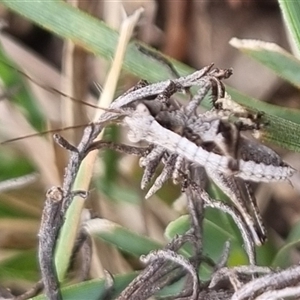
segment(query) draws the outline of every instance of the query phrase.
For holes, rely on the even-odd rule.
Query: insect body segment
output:
[[[211,168],[218,171],[230,174],[232,168],[230,167],[235,159],[234,157],[230,158],[229,155],[221,155],[206,150],[185,138],[161,126],[154,118],[143,104],[139,104],[134,113],[130,116],[125,118],[124,122],[130,129],[128,136],[131,142],[136,142],[143,141],[160,146],[171,152],[182,156],[191,162],[198,164],[206,168]],[[264,146],[267,150],[267,155],[272,155],[273,159],[281,163],[274,165],[266,162],[262,159],[260,163],[258,158],[254,160],[247,159],[246,150],[248,145],[249,149],[252,145],[248,142],[244,146],[243,156],[248,160],[241,159],[237,159],[238,169],[234,172],[234,176],[247,180],[261,182],[259,181],[267,182],[288,180],[290,176],[294,173],[294,169],[288,165],[283,163],[278,155],[270,149]],[[204,142],[214,141],[219,138],[217,133],[209,139],[207,132],[203,132]],[[203,136],[198,132],[200,138]]]
[[[233,102],[227,94],[221,80],[226,77],[214,77],[214,74],[230,74],[225,71],[214,71],[210,69],[202,73],[203,77],[196,80],[197,84],[202,80],[203,84],[195,95],[185,107],[171,97],[178,91],[171,82],[166,86],[167,91],[162,93],[159,89],[157,96],[149,100],[139,100],[129,111],[123,122],[129,129],[128,138],[133,143],[144,141],[154,146],[150,154],[141,159],[141,165],[146,169],[142,181],[142,188],[146,187],[153,175],[160,161],[164,163],[164,168],[153,184],[146,197],[153,195],[163,184],[169,178],[173,178],[174,182],[178,182],[179,174],[189,172],[190,168],[203,168],[212,181],[228,196],[240,214],[249,231],[249,235],[256,245],[260,245],[266,240],[266,233],[256,204],[256,200],[250,185],[247,181],[262,182],[288,181],[295,171],[292,167],[282,161],[279,155],[269,148],[261,144],[257,141],[244,136],[243,131],[258,130],[264,125],[261,118],[262,114],[249,112],[243,107]],[[214,108],[204,113],[197,113],[197,108],[207,93],[211,89]]]

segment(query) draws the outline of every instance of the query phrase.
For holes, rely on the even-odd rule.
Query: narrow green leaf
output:
[[[268,122],[272,120],[270,116],[276,116],[278,117],[277,121],[280,125],[282,119],[290,121],[294,123],[300,124],[300,109],[293,109],[279,106],[264,102],[246,95],[242,93],[231,87],[226,87],[227,92],[231,95],[232,99],[238,103],[254,111],[259,112],[265,112],[265,117]]]
[[[0,281],[9,280],[18,280],[20,279],[35,282],[39,280],[39,270],[37,262],[37,255],[36,251],[28,250],[29,251],[24,251],[15,255],[14,256],[2,261],[0,264]]]
[[[290,242],[286,244],[279,250],[274,259],[272,263],[272,266],[275,267],[285,268],[291,265],[292,262],[291,251],[297,249],[295,248],[300,246],[300,240],[296,241]]]
[[[87,281],[69,286],[62,288],[62,294],[63,300],[81,300],[85,299],[92,300],[103,300],[106,292],[105,280],[101,279],[95,279],[93,280]],[[118,275],[114,276],[114,285],[112,297],[111,299],[115,299],[137,275],[137,273],[130,273],[125,275]],[[38,296],[31,299],[33,300],[47,300],[47,297],[44,295],[40,295]]]
[[[123,251],[127,252],[135,256],[139,256],[147,254],[151,251],[156,249],[160,249],[164,246],[146,237],[133,232],[113,222],[103,219],[94,219],[87,222],[86,227],[89,233],[96,237],[101,239],[117,247]]]
[[[3,181],[9,179],[14,178],[28,174],[34,171],[34,169],[30,162],[26,160],[22,157],[21,158],[17,152],[17,154],[12,152],[11,149],[5,149],[4,146],[1,150],[0,155],[0,166],[1,172],[0,177],[0,181]]]
[[[300,53],[300,3],[299,1],[283,0],[278,0],[286,25],[289,30],[296,45],[298,49],[298,53]]]
[[[275,44],[256,40],[249,40],[233,38],[230,40],[230,44],[252,58],[273,71],[279,76],[285,80],[292,84],[298,88],[300,88],[300,61],[295,57],[291,54],[286,51],[282,48]]]
[[[300,125],[295,123],[272,115],[267,115],[266,119],[269,123],[266,128],[261,131],[262,136],[262,140],[266,140],[282,147],[296,152],[300,152],[300,138],[299,134],[300,130]]]
[[[20,107],[25,110],[28,119],[31,124],[37,129],[42,130],[44,125],[43,115],[39,110],[23,79],[19,73],[15,71],[14,67],[14,63],[7,57],[0,45],[0,72],[1,84],[3,92],[7,93],[9,100]]]
[[[264,112],[263,118],[266,123],[266,126],[260,130],[261,135],[260,138],[264,141],[278,145],[281,147],[291,150],[291,151],[300,152],[300,139],[299,135],[300,129],[300,111],[295,109],[291,109],[277,106],[260,101],[245,95],[231,88],[227,87],[228,93],[232,96],[233,100],[250,109],[255,112]]]
[[[277,267],[285,268],[291,265],[292,261],[292,259],[291,252],[300,246],[300,222],[298,222],[293,228],[289,234],[287,238],[286,242],[282,248],[278,251],[272,263],[272,266]]]
[[[57,1],[53,0],[49,1],[38,0],[33,2],[20,1],[1,0],[1,2],[11,9],[29,19],[33,22],[63,38],[72,40],[76,44],[81,46],[89,51],[106,59],[110,60],[115,50],[118,38],[118,33],[110,28],[102,22],[91,16],[77,9],[63,1]],[[124,63],[124,69],[139,77],[144,77],[145,75],[153,81],[158,81],[171,76],[168,69],[161,66],[161,63],[154,59],[149,59],[149,57],[141,53],[133,42],[129,47]]]
[[[62,288],[62,294],[63,300],[81,300],[85,299],[92,300],[105,300],[105,291],[106,293],[105,285],[105,281],[102,279],[96,279],[87,281]],[[127,274],[123,275],[118,275],[114,276],[114,286],[112,294],[110,299],[116,299],[118,295],[122,292],[137,275],[137,272]],[[171,285],[164,288],[158,292],[158,296],[172,296],[176,295],[181,292],[185,282],[184,279],[178,281]],[[46,295],[40,295],[30,299],[34,300],[47,300]]]
[[[247,258],[245,253],[239,242],[239,237],[235,236],[228,223],[228,227],[221,227],[216,224],[213,220],[209,220],[205,218],[204,222],[204,226],[203,239],[205,241],[204,245],[204,253],[209,253],[209,257],[214,260],[218,260],[222,254],[222,252],[225,242],[229,240],[231,243],[232,248],[231,254],[229,259],[229,263],[233,265],[247,263]],[[165,231],[165,235],[169,241],[176,235],[184,234],[190,227],[189,217],[186,215],[184,215],[175,220],[168,225]],[[189,256],[193,255],[190,247],[184,247],[185,251],[189,252]]]

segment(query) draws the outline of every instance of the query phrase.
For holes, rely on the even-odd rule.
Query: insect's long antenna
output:
[[[70,126],[63,127],[61,128],[44,131],[32,134],[7,140],[6,141],[0,142],[0,145],[4,145],[13,142],[29,138],[47,134],[50,133],[55,133],[64,131],[72,129],[75,129],[87,127],[90,124],[84,123],[86,124],[81,124]],[[113,115],[101,121],[93,122],[94,125],[106,124],[114,120],[115,121],[127,115],[128,114],[124,111],[119,110],[121,109],[110,109],[100,108],[108,112],[110,112],[119,115]]]
[[[11,139],[1,142],[0,141],[0,145],[3,145],[17,141],[34,137],[44,135],[50,133],[55,133],[64,131],[74,129],[83,128],[87,126],[88,124],[84,123],[86,124],[82,124],[71,126],[69,126],[61,128],[44,131],[32,134],[31,134],[24,136]]]
[[[43,89],[51,93],[53,93],[61,95],[68,98],[72,101],[76,103],[78,103],[94,108],[98,109],[105,110],[105,109],[98,106],[90,103],[83,100],[80,100],[65,93],[57,89],[50,86],[47,86],[41,83],[37,80],[27,74],[19,69],[14,67],[7,63],[3,61],[0,62],[2,63],[9,67],[13,69],[20,74],[25,77],[38,86]]]
[[[72,102],[80,103],[93,108],[100,109],[106,112],[116,113],[120,113],[120,111],[116,109],[105,108],[87,102],[70,96],[64,93],[53,87],[44,85],[27,74],[19,69],[12,66],[4,61],[0,60],[0,62],[13,69],[20,74],[41,88],[49,92],[59,94],[65,97],[68,97]],[[21,140],[28,138],[39,136],[45,134],[65,131],[66,130],[82,128],[86,127],[89,124],[85,123],[86,124],[81,124],[55,129],[49,130],[20,137],[11,139],[1,142],[0,141],[0,145],[4,145],[13,142]],[[10,97],[20,89],[20,85],[7,89],[9,90],[2,95],[0,95],[0,100]]]

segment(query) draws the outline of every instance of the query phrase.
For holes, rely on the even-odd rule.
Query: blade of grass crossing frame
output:
[[[284,0],[278,0],[281,11],[283,15],[284,20],[287,27],[297,47],[298,53],[299,55],[300,53],[300,2],[298,1]]]
[[[296,87],[300,89],[300,61],[294,56],[282,48],[275,44],[256,40],[251,40],[232,38],[229,43],[236,48],[242,52],[260,63],[276,73],[280,77],[287,81]]]

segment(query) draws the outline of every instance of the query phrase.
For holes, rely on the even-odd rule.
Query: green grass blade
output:
[[[244,250],[240,244],[239,239],[231,229],[229,224],[221,226],[217,223],[215,218],[209,219],[205,217],[204,224],[204,234],[203,240],[205,241],[204,246],[204,253],[209,253],[210,258],[214,260],[218,260],[222,254],[224,243],[229,240],[232,246],[231,251],[229,262],[234,265],[239,264],[243,264],[247,263],[247,258]],[[175,220],[169,224],[165,231],[165,234],[168,240],[170,240],[176,236],[174,235],[179,235],[184,234],[190,227],[190,223],[188,215],[184,215]],[[185,246],[184,249],[190,256],[192,255],[191,248]],[[210,213],[220,213],[215,210],[209,209]]]
[[[300,140],[299,136],[300,124],[300,111],[296,109],[292,109],[281,107],[263,102],[250,97],[243,94],[232,88],[227,88],[228,92],[234,100],[242,105],[247,107],[252,110],[256,112],[260,111],[265,113],[263,117],[267,125],[260,131],[262,140],[296,152],[300,152]]]
[[[283,247],[278,251],[272,263],[272,266],[275,267],[285,268],[291,265],[293,257],[293,251],[296,251],[300,244],[300,222],[296,223],[290,232]]]
[[[107,299],[105,296],[106,288],[104,279],[95,279],[93,280],[87,281],[76,284],[62,288],[62,294],[63,300],[83,300],[81,299],[98,300]],[[112,294],[110,299],[116,299],[118,295],[122,292],[137,275],[137,272],[133,272],[128,274],[122,275],[118,275],[114,276],[114,285]],[[170,297],[178,294],[182,289],[184,285],[184,279],[178,281],[171,285],[164,288],[158,292],[158,295],[163,296],[168,296]],[[30,299],[34,300],[47,300],[46,295],[40,295]]]
[[[273,71],[279,76],[285,80],[292,84],[298,88],[300,88],[300,61],[295,57],[277,45],[273,43],[269,43],[261,41],[255,40],[245,40],[234,38],[230,40],[230,44],[234,47]]]
[[[261,136],[262,140],[267,140],[265,141],[271,142],[278,145],[282,147],[296,152],[300,152],[300,138],[299,134],[300,130],[300,125],[290,121],[271,115],[266,115],[266,119],[269,123],[265,129],[261,130]]]
[[[246,95],[240,92],[233,88],[227,86],[227,91],[231,96],[233,100],[242,105],[253,110],[263,112],[266,114],[265,116],[268,121],[269,116],[274,116],[278,117],[277,122],[281,123],[281,119],[287,120],[300,125],[300,110],[282,107],[261,101]]]
[[[87,222],[86,227],[89,233],[96,237],[109,243],[114,245],[123,251],[135,256],[139,256],[144,254],[148,254],[151,250],[160,249],[164,246],[146,237],[133,232],[115,223],[108,220],[102,219],[94,219]]]
[[[291,34],[294,41],[297,46],[298,49],[298,53],[300,53],[300,3],[299,1],[283,0],[278,0],[283,16],[286,25]]]
[[[34,2],[2,0],[1,2],[7,7],[27,18],[33,22],[46,29],[65,39],[69,39],[87,50],[108,60],[111,60],[118,40],[118,33],[110,28],[102,22],[98,20],[62,1],[34,1]],[[150,59],[139,51],[136,46],[132,43],[129,48],[124,63],[124,69],[139,77],[143,77],[147,74],[148,79],[151,78],[151,81],[157,81],[171,76],[166,67],[164,69],[159,62],[154,59]],[[181,70],[191,68],[181,67]]]
[[[0,75],[2,88],[4,93],[8,94],[8,100],[12,101],[16,105],[20,107],[25,110],[28,117],[29,122],[37,129],[42,130],[44,126],[44,118],[42,114],[29,91],[28,92],[27,86],[24,82],[23,78],[19,73],[15,71],[16,67],[15,67],[13,62],[7,57],[0,44]]]
[[[106,292],[106,287],[105,280],[101,279],[95,279],[93,280],[87,281],[76,284],[66,287],[62,288],[62,296],[64,300],[81,300],[85,299],[94,300],[98,300],[105,299],[104,296]],[[132,280],[136,277],[137,273],[130,273],[123,275],[118,275],[114,276],[114,285],[112,297],[111,299],[115,299],[127,286]],[[40,295],[38,296],[31,299],[33,300],[47,300],[47,297],[44,295]]]
[[[0,280],[4,282],[6,280],[17,280],[21,279],[30,281],[34,282],[39,280],[39,269],[36,258],[37,254],[36,251],[28,250],[29,251],[24,251],[0,262]]]

